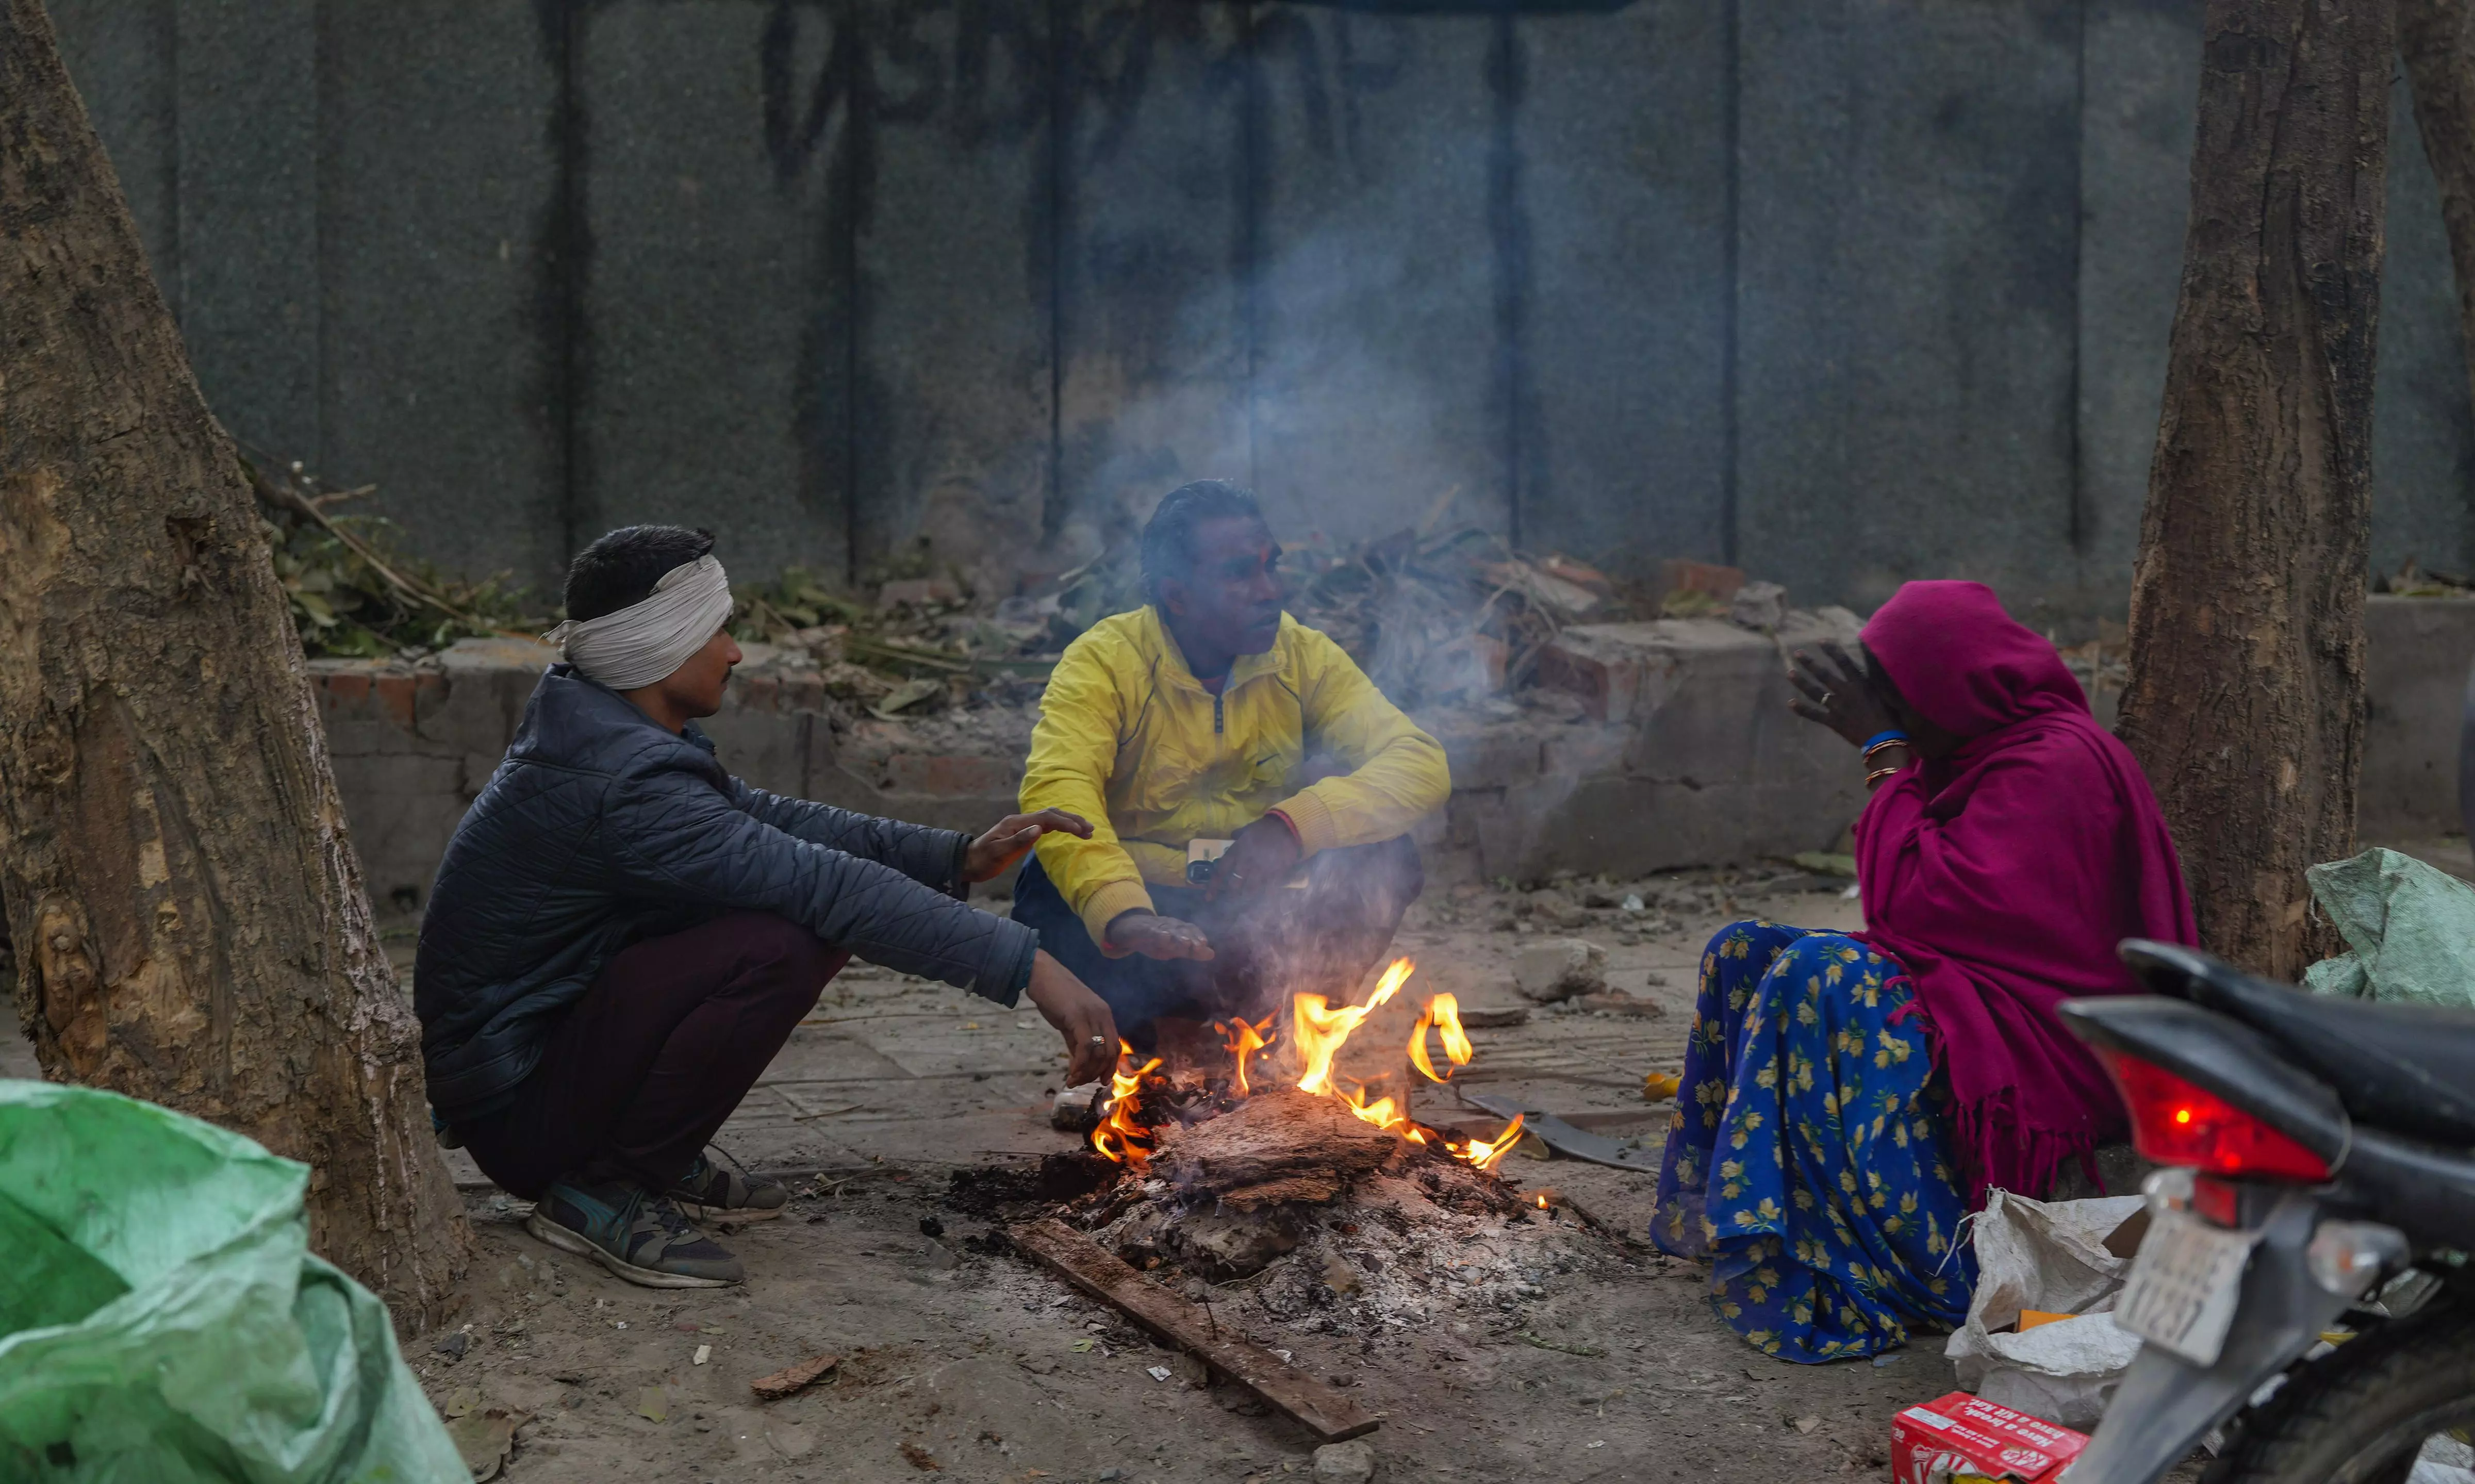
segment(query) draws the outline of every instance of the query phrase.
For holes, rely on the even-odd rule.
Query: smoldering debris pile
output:
[[[1541,1297],[1554,1275],[1619,1265],[1623,1251],[1557,1206],[1542,1207],[1512,1181],[1369,1126],[1331,1100],[1277,1088],[1258,1094],[1232,1112],[1187,1128],[1168,1128],[1147,1167],[1123,1171],[1093,1156],[1079,1156],[1094,1186],[1063,1201],[1057,1195],[1078,1183],[1057,1157],[1011,1185],[971,1171],[955,1177],[958,1200],[992,1214],[992,1194],[1048,1197],[1013,1203],[1010,1214],[1055,1213],[1154,1279],[1214,1306],[1224,1322],[1256,1317],[1295,1330],[1363,1335],[1434,1322],[1475,1309],[1512,1310]]]
[[[1342,546],[1312,532],[1284,549],[1292,615],[1332,637],[1403,707],[1538,708],[1569,721],[1582,705],[1540,671],[1540,655],[1566,626],[1667,617],[1720,617],[1754,628],[1776,628],[1784,613],[1784,590],[1729,568],[1669,560],[1648,583],[1628,582],[1565,554],[1525,552],[1477,526],[1433,531],[1419,527]],[[1099,620],[1141,604],[1137,547],[1126,542],[1066,572],[1026,578],[1014,596],[973,590],[923,542],[851,586],[795,566],[767,581],[737,581],[733,637],[776,646],[795,667],[815,666],[826,696],[847,723],[868,718],[909,723],[944,713],[968,714],[973,734],[985,731],[989,714],[1028,708],[1066,645]],[[555,623],[554,597],[512,586],[506,573],[470,581],[409,555],[413,534],[364,509],[376,487],[335,489],[297,465],[262,459],[252,465],[271,547],[308,655],[419,660],[465,637],[536,637]]]
[[[1723,617],[1753,627],[1776,626],[1784,611],[1784,591],[1728,568],[1669,561],[1649,586],[1627,584],[1569,556],[1521,553],[1491,533],[1465,527],[1429,536],[1407,528],[1382,540],[1336,547],[1314,537],[1286,550],[1290,611],[1300,621],[1330,634],[1401,705],[1569,704],[1562,693],[1537,690],[1539,654],[1566,626],[1660,617]],[[806,652],[823,669],[828,692],[883,718],[914,718],[951,706],[1017,704],[1033,697],[1066,645],[1102,618],[1141,604],[1135,551],[1124,547],[1003,599],[968,593],[952,575],[914,574],[882,582],[871,605],[853,602],[798,570],[744,592],[733,633]],[[911,571],[926,573],[924,554]]]
[[[1464,529],[1423,540],[1408,529],[1382,541],[1336,548],[1314,543],[1289,550],[1285,560],[1296,618],[1331,635],[1403,705],[1473,700],[1520,687],[1537,653],[1565,624],[1630,617],[1642,601],[1592,568],[1563,556],[1527,557],[1483,531]],[[1101,619],[1142,602],[1133,552],[1118,550],[1037,586],[1034,592],[992,601],[968,594],[950,577],[919,576],[885,582],[870,607],[838,596],[796,570],[745,595],[734,630],[740,637],[807,649],[825,670],[829,689],[883,717],[916,715],[983,695],[1002,703],[1039,682],[1071,640]]]
[[[1531,554],[1476,526],[1434,532],[1422,527],[1343,546],[1311,532],[1284,550],[1291,614],[1332,636],[1402,705],[1569,703],[1560,692],[1537,690],[1537,656],[1565,626],[1663,617],[1723,616],[1756,627],[1777,624],[1784,592],[1729,569],[1670,560],[1650,584],[1628,583],[1563,553]],[[774,645],[821,669],[826,693],[854,712],[906,721],[952,708],[1017,707],[1035,698],[1064,648],[1099,620],[1141,604],[1137,547],[1125,542],[1067,572],[1027,579],[1014,596],[974,591],[922,541],[852,587],[795,566],[767,581],[739,580],[731,631],[738,640]],[[377,487],[334,488],[295,463],[254,456],[252,468],[270,541],[306,651],[313,656],[418,659],[467,636],[534,637],[555,623],[554,598],[513,586],[505,573],[469,581],[408,554],[411,533],[365,509]]]

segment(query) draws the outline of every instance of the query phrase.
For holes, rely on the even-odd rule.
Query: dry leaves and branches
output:
[[[1528,556],[1477,527],[1428,533],[1409,527],[1382,540],[1337,547],[1317,535],[1287,550],[1292,614],[1330,635],[1403,705],[1470,702],[1522,686],[1539,649],[1568,623],[1688,611],[1698,593],[1676,594],[1657,609],[1589,566],[1562,555]],[[985,695],[999,702],[1030,699],[1068,643],[1100,620],[1142,603],[1136,548],[1115,547],[1027,593],[992,601],[935,572],[932,552],[911,551],[867,604],[810,569],[793,566],[768,581],[741,580],[730,630],[736,638],[804,650],[825,670],[828,691],[888,718]],[[416,656],[469,637],[539,635],[559,616],[503,574],[467,581],[405,551],[395,522],[347,508],[376,493],[372,486],[333,490],[299,465],[260,458],[249,466],[278,572],[306,653],[341,657]]]
[[[375,494],[375,486],[331,491],[298,463],[277,469],[261,459],[245,461],[263,519],[275,568],[307,655],[371,658],[433,650],[469,637],[539,632],[551,622],[529,612],[529,594],[508,586],[503,573],[475,583],[457,579],[397,548],[398,527],[382,516],[338,512],[341,507]]]
[[[1289,609],[1299,620],[1329,634],[1405,706],[1477,699],[1521,684],[1536,652],[1567,623],[1628,618],[1642,608],[1597,570],[1563,556],[1527,557],[1485,531],[1465,528],[1426,537],[1407,528],[1384,540],[1337,547],[1315,537],[1287,550],[1285,566],[1291,584]],[[734,633],[739,637],[804,647],[829,671],[829,684],[888,716],[947,696],[1038,685],[1070,641],[1102,619],[1142,603],[1136,552],[1120,547],[1049,580],[1040,593],[976,602],[949,581],[914,579],[887,583],[873,610],[835,595],[811,574],[794,568],[773,582],[745,589]]]

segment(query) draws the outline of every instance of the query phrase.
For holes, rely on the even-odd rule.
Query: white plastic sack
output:
[[[1946,1345],[1960,1385],[1988,1400],[2083,1431],[2094,1423],[2139,1349],[2139,1341],[2116,1326],[2110,1315],[2131,1262],[2105,1250],[2104,1239],[2143,1204],[2138,1195],[2046,1204],[1996,1188],[1971,1229],[1980,1275],[1967,1321]],[[2023,1309],[2077,1316],[2020,1333],[2008,1332]]]

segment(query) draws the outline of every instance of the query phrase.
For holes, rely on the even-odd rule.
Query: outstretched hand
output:
[[[1836,642],[1825,642],[1820,658],[1810,651],[1799,650],[1792,657],[1790,679],[1801,695],[1789,701],[1797,715],[1826,726],[1856,747],[1882,732],[1899,728],[1898,720],[1868,669]]]
[[[1203,930],[1190,922],[1136,909],[1119,914],[1107,928],[1110,946],[1155,960],[1212,960],[1215,955]]]
[[[1020,858],[1044,834],[1054,829],[1089,839],[1092,826],[1080,816],[1062,810],[1048,809],[1032,814],[1009,815],[972,841],[965,853],[964,877],[974,884],[994,878]]]
[[[1045,1020],[1063,1036],[1068,1057],[1067,1085],[1078,1085],[1099,1079],[1115,1066],[1119,1049],[1118,1034],[1109,1006],[1045,951],[1037,952],[1026,995]]]
[[[1217,902],[1223,895],[1251,895],[1282,885],[1303,855],[1299,840],[1289,826],[1281,819],[1268,815],[1238,830],[1229,849],[1217,861],[1205,892],[1207,901]]]

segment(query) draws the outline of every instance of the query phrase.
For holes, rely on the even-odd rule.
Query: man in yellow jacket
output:
[[[1164,498],[1144,530],[1141,562],[1148,605],[1098,622],[1067,647],[1046,689],[1020,794],[1024,810],[1059,809],[1092,822],[1090,839],[1045,835],[1017,883],[1013,916],[1039,932],[1042,948],[1111,1004],[1120,1032],[1144,1046],[1155,1019],[1269,1014],[1296,988],[1346,999],[1385,950],[1423,879],[1409,829],[1445,804],[1451,785],[1442,747],[1391,704],[1336,643],[1283,613],[1278,547],[1251,493],[1223,480],[1184,485]],[[1227,853],[1189,868],[1221,841]]]

